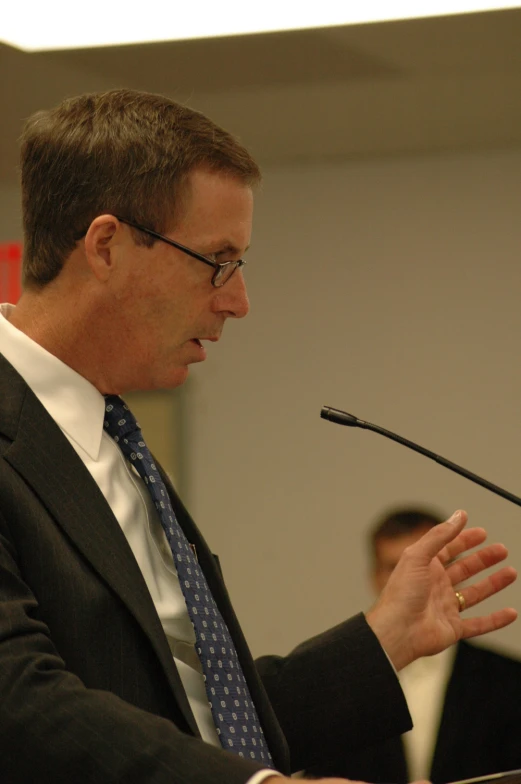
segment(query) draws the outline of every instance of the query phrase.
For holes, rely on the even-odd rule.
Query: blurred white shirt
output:
[[[413,729],[403,735],[404,746],[408,769],[409,781],[429,778],[440,723],[447,685],[452,671],[457,646],[453,646],[437,655],[416,660],[402,670],[399,674],[400,682],[406,698],[413,723]]]

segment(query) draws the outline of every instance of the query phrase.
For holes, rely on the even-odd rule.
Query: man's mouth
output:
[[[215,336],[211,336],[200,339],[199,338],[195,338],[191,339],[196,345],[201,346],[202,346],[202,342],[200,341],[205,340],[211,342],[217,342],[219,339],[219,335]]]

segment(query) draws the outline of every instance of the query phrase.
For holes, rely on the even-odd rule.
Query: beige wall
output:
[[[193,369],[190,400],[190,469],[193,479],[190,507],[214,548],[220,550],[225,577],[254,652],[285,651],[305,637],[368,605],[371,599],[366,586],[365,533],[368,522],[388,504],[412,501],[436,504],[443,509],[466,508],[475,524],[488,526],[492,535],[510,546],[512,563],[521,565],[521,510],[399,445],[370,433],[342,428],[319,419],[322,404],[346,409],[418,442],[521,495],[521,219],[521,151],[509,152],[306,165],[268,169],[258,203],[248,274],[252,310],[245,322],[228,324],[222,342],[211,348],[207,364]],[[488,640],[521,652],[521,622]],[[521,586],[509,590],[508,602],[521,607]]]
[[[520,241],[521,151],[285,166],[268,169],[257,202],[255,229],[247,273],[253,310],[245,322],[228,324],[222,342],[210,347],[208,361],[192,370],[183,416],[187,447],[182,462],[188,481],[188,505],[220,558],[231,594],[254,652],[284,652],[303,638],[367,606],[371,600],[366,583],[365,538],[366,525],[388,504],[425,501],[445,509],[466,508],[475,524],[488,526],[492,536],[509,545],[513,565],[521,564],[521,510],[431,462],[373,434],[341,428],[318,418],[322,404],[346,409],[412,439],[521,495],[521,363],[521,276]],[[12,239],[17,216],[15,189],[0,193],[0,240]],[[521,653],[520,622],[487,641]],[[521,609],[521,586],[509,589],[508,601]]]

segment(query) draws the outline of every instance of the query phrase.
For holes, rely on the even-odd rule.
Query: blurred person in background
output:
[[[521,661],[463,641],[433,656],[417,659],[402,670],[399,677],[413,719],[413,729],[399,737],[329,760],[325,767],[319,766],[308,773],[319,776],[342,776],[376,782],[393,782],[400,784],[416,779],[426,779],[438,784],[509,770],[521,768]],[[406,548],[412,546],[428,531],[442,522],[443,516],[428,508],[407,507],[388,510],[378,519],[369,536],[371,586],[377,596],[381,594]]]

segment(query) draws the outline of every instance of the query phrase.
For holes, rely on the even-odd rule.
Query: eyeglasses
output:
[[[219,263],[215,262],[203,255],[161,234],[134,222],[115,215],[119,221],[147,234],[168,244],[211,267],[215,269],[212,277],[211,282],[214,287],[221,287],[228,281],[237,269],[244,267],[246,261],[242,259]]]

